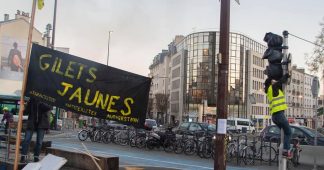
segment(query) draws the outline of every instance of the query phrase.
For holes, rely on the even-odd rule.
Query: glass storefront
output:
[[[187,52],[184,65],[184,81],[185,85],[184,94],[184,109],[183,120],[199,120],[190,116],[190,113],[197,113],[202,105],[204,100],[207,100],[208,106],[211,107],[216,107],[218,72],[217,59],[216,54],[219,53],[219,32],[199,32],[188,35],[182,43],[183,50]],[[228,89],[229,93],[228,117],[235,117],[248,118],[247,107],[246,103],[248,97],[246,92],[247,86],[247,65],[246,50],[254,51],[259,53],[263,53],[265,49],[265,46],[243,35],[235,33],[230,33],[229,69]]]

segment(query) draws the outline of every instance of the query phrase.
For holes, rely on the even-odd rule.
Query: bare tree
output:
[[[148,102],[147,113],[147,118],[152,118],[151,112],[153,108],[153,98],[149,98]]]
[[[316,45],[311,55],[307,54],[305,54],[306,62],[306,64],[311,72],[317,72],[324,68],[324,17],[322,22],[320,22],[321,30],[317,37],[316,38],[315,42],[314,42]],[[323,72],[324,74],[324,71]]]
[[[164,116],[167,112],[167,111],[169,104],[169,94],[157,93],[156,95],[155,93],[155,98],[156,102],[155,105],[158,112],[162,113],[162,117],[164,117]],[[163,121],[164,123],[164,120]]]

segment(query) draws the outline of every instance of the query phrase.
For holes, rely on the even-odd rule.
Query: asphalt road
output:
[[[163,151],[159,150],[150,150],[134,148],[129,146],[122,146],[114,144],[95,143],[88,140],[83,143],[88,147],[88,149],[94,153],[99,154],[118,156],[121,169],[128,166],[145,167],[154,167],[148,169],[159,169],[159,167],[174,169],[199,170],[204,170],[213,169],[213,159],[202,159],[196,156],[188,156],[183,154],[167,153]],[[70,134],[63,134],[48,138],[52,140],[52,145],[59,148],[79,149],[83,149],[81,142],[77,139],[76,133]],[[256,170],[260,169],[265,170],[275,170],[279,168],[274,164],[271,166],[266,165],[258,166],[244,166],[238,167],[234,165],[230,165],[226,168],[229,170]],[[311,167],[303,165],[299,167],[294,169],[302,170],[307,169],[311,169]]]

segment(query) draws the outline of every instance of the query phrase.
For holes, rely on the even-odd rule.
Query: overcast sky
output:
[[[109,30],[113,31],[111,37],[109,65],[120,69],[147,76],[149,72],[148,68],[152,61],[153,57],[159,53],[163,49],[167,49],[167,45],[174,39],[175,35],[187,35],[195,31],[218,30],[219,26],[220,8],[220,4],[219,0],[58,0],[56,36],[56,42],[55,46],[70,48],[70,53],[88,59],[105,64],[107,60],[107,54],[108,34]],[[319,21],[323,21],[324,13],[324,0],[240,0],[240,6],[233,0],[231,1],[231,31],[241,33],[261,43],[266,32],[273,32],[279,34],[284,30],[309,40],[313,42],[320,31]],[[289,50],[293,55],[293,63],[298,63],[297,66],[306,68],[305,63],[304,53],[310,53],[315,46],[290,36],[289,41]],[[0,6],[1,22],[5,13],[10,14],[10,19],[13,19],[17,9],[31,13],[32,0],[0,0]],[[35,27],[43,33],[47,24],[53,22],[54,0],[45,0],[45,6],[41,11],[37,10],[35,21]]]

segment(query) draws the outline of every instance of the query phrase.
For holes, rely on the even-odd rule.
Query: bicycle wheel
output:
[[[146,145],[146,137],[138,137],[136,140],[136,147],[139,148],[144,148]]]
[[[244,146],[240,151],[239,149],[239,165],[241,165],[241,163],[244,163],[246,166],[248,162],[248,155],[247,150],[249,147],[248,146]]]
[[[275,149],[271,146],[261,146],[261,148],[260,148],[262,151],[262,155],[260,156],[263,161],[267,162],[271,161],[275,161],[277,156],[277,153]]]
[[[259,158],[256,152],[255,151],[255,150],[253,146],[247,146],[247,148],[245,150],[245,164],[254,164],[255,160],[257,160]]]
[[[196,152],[197,148],[196,144],[194,140],[189,140],[185,142],[184,147],[184,153],[187,155],[192,155]]]
[[[298,152],[299,152],[298,149],[294,149],[293,153],[292,162],[294,167],[297,167],[299,164],[299,156],[300,156]]]
[[[164,143],[163,146],[165,152],[172,152],[174,149],[174,145],[172,140],[167,139]]]
[[[230,162],[237,156],[237,152],[236,149],[237,149],[234,143],[232,143],[227,146],[226,159],[229,163]]]
[[[183,140],[178,139],[177,141],[176,139],[176,142],[174,146],[174,152],[177,154],[181,154],[183,151],[184,145],[182,141]]]
[[[104,133],[102,137],[102,141],[106,144],[110,143],[111,141],[111,134],[107,131],[105,132]]]
[[[89,137],[92,142],[95,142],[95,135],[96,131],[90,131],[89,133]]]
[[[128,145],[128,142],[129,140],[127,132],[121,132],[121,134],[119,136],[119,144],[123,146]]]
[[[78,133],[78,137],[80,141],[85,141],[88,137],[88,135],[89,131],[84,129],[82,130]]]
[[[137,137],[135,136],[131,138],[129,142],[130,146],[132,147],[136,147],[136,141]]]
[[[102,139],[102,133],[104,133],[100,130],[96,130],[98,131],[95,131],[94,136],[94,140],[92,141],[96,142],[99,142],[100,143]]]
[[[200,155],[204,156],[202,157],[207,159],[210,158],[212,155],[212,146],[209,142],[205,141],[200,144],[201,146],[202,147],[198,147],[201,149],[199,153],[201,153]]]

